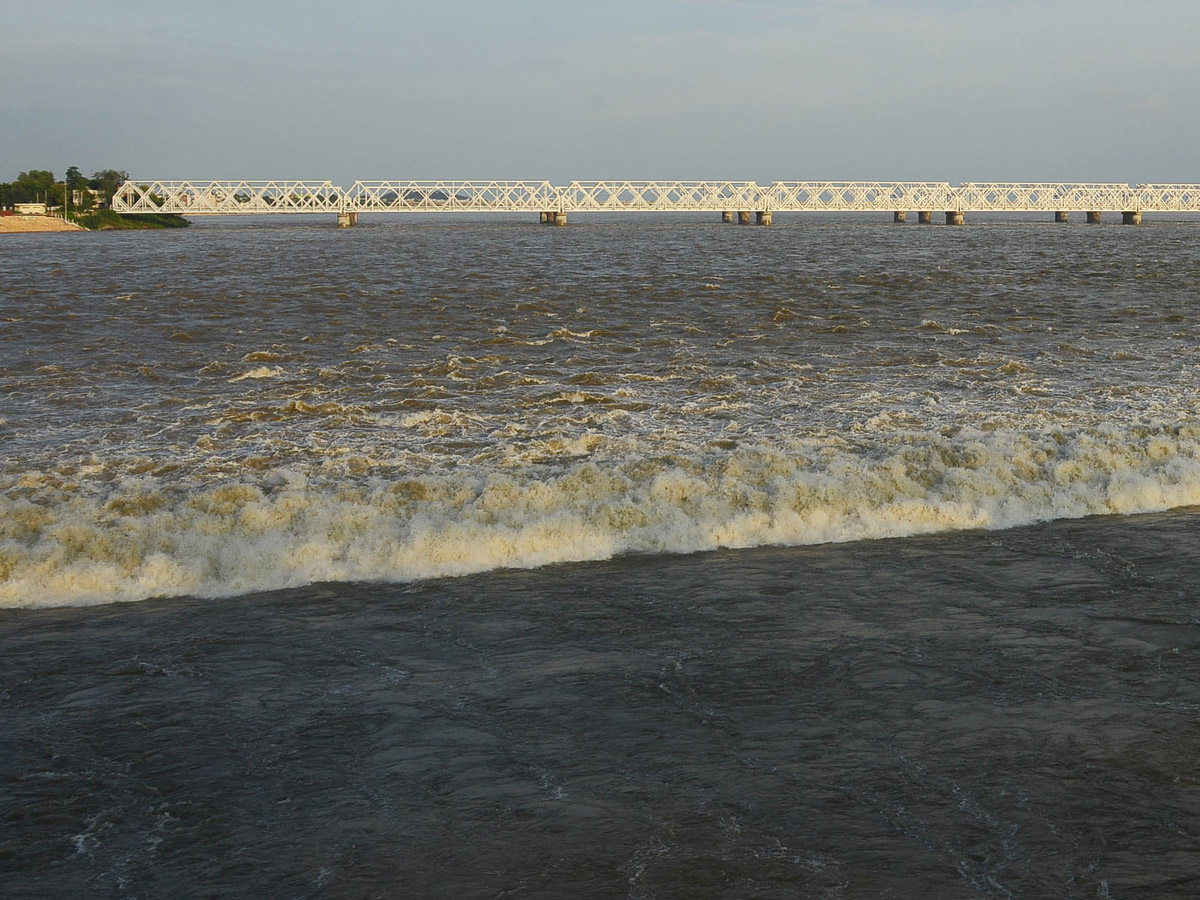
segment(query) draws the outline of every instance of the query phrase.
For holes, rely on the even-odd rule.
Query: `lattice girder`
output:
[[[1047,212],[1094,211],[1135,211],[1139,209],[1137,190],[1125,184],[1091,183],[967,183],[959,188],[964,210],[1012,212],[1037,211]]]
[[[113,210],[124,213],[177,213],[191,216],[212,215],[389,212],[712,212],[723,211],[826,212],[938,211],[981,212],[1200,212],[1200,184],[1020,183],[966,183],[955,187],[945,182],[774,182],[766,187],[750,181],[573,181],[562,187],[546,181],[356,181],[348,191],[328,181],[161,181],[122,183],[113,200]]]
[[[713,212],[766,209],[766,199],[763,189],[753,182],[655,181],[573,181],[562,191],[564,211],[573,212],[600,211],[642,212],[706,211]]]
[[[900,182],[774,182],[769,189],[771,210],[783,212],[863,211],[938,210],[955,209],[956,200],[953,187],[946,183]]]
[[[521,181],[497,181],[481,182],[459,181],[357,181],[347,195],[347,209],[359,212],[486,212],[490,211],[535,212],[559,209],[558,192],[547,182]]]
[[[328,212],[337,213],[342,211],[344,191],[329,181],[279,181],[211,181],[207,182],[157,181],[146,183],[125,182],[120,186],[113,200],[113,210],[125,213],[175,213],[191,215],[263,214]]]

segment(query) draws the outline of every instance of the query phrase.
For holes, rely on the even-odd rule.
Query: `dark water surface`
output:
[[[981,219],[965,228],[894,226],[874,218],[779,218],[770,229],[728,227],[687,217],[593,218],[552,229],[510,219],[374,219],[340,232],[326,219],[203,222],[181,232],[6,236],[0,247],[0,898],[573,898],[1180,898],[1200,896],[1200,225],[1157,216],[1142,228]]]
[[[322,585],[220,601],[169,600],[93,608],[0,612],[0,893],[7,898],[83,897],[780,898],[1190,898],[1200,892],[1200,596],[1200,513],[1183,511],[1131,519],[1100,518],[1015,529],[813,547],[630,558],[403,585]]]

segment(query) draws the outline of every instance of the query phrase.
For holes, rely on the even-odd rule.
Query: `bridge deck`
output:
[[[177,213],[191,216],[257,214],[409,212],[713,212],[740,211],[809,212],[927,211],[988,212],[1200,212],[1200,184],[1014,183],[870,182],[775,182],[768,185],[728,181],[574,181],[562,187],[543,181],[357,181],[347,190],[328,181],[165,181],[123,183],[113,200],[113,210],[124,213]]]

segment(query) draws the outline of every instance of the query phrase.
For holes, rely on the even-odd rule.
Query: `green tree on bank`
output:
[[[88,230],[122,230],[184,227],[191,224],[189,220],[174,214],[119,215],[111,210],[112,199],[118,187],[130,177],[126,172],[114,169],[105,169],[94,172],[90,178],[84,176],[77,166],[67,168],[63,181],[56,180],[54,174],[47,170],[32,170],[21,172],[15,181],[0,184],[0,209],[11,209],[16,203],[41,202],[60,208],[67,202],[66,216]]]
[[[110,207],[117,187],[129,177],[126,172],[114,169],[96,170],[89,179],[84,177],[78,167],[72,166],[67,171],[63,181],[58,181],[51,171],[34,169],[20,173],[14,181],[0,184],[0,208],[9,209],[16,203],[43,202],[50,206],[61,206],[64,201],[64,192],[75,193],[78,203],[73,198],[71,204],[82,212],[97,208],[106,209]]]

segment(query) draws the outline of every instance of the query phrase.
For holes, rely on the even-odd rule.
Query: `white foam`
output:
[[[480,466],[402,477],[356,478],[285,469],[249,481],[189,486],[150,476],[75,484],[31,472],[6,480],[0,493],[0,606],[76,605],[188,594],[216,597],[323,581],[406,580],[606,557],[625,552],[689,552],[715,548],[857,540],[967,528],[997,528],[1063,517],[1150,511],[1200,503],[1200,429],[1108,428],[1084,430],[1004,431],[898,435],[874,448],[796,441],[651,459],[637,452],[579,460],[595,443],[591,437],[571,447],[551,471],[534,463],[491,469]]]
[[[276,378],[284,374],[282,367],[276,366],[260,366],[227,380],[231,383],[235,383],[245,380],[259,380]]]

